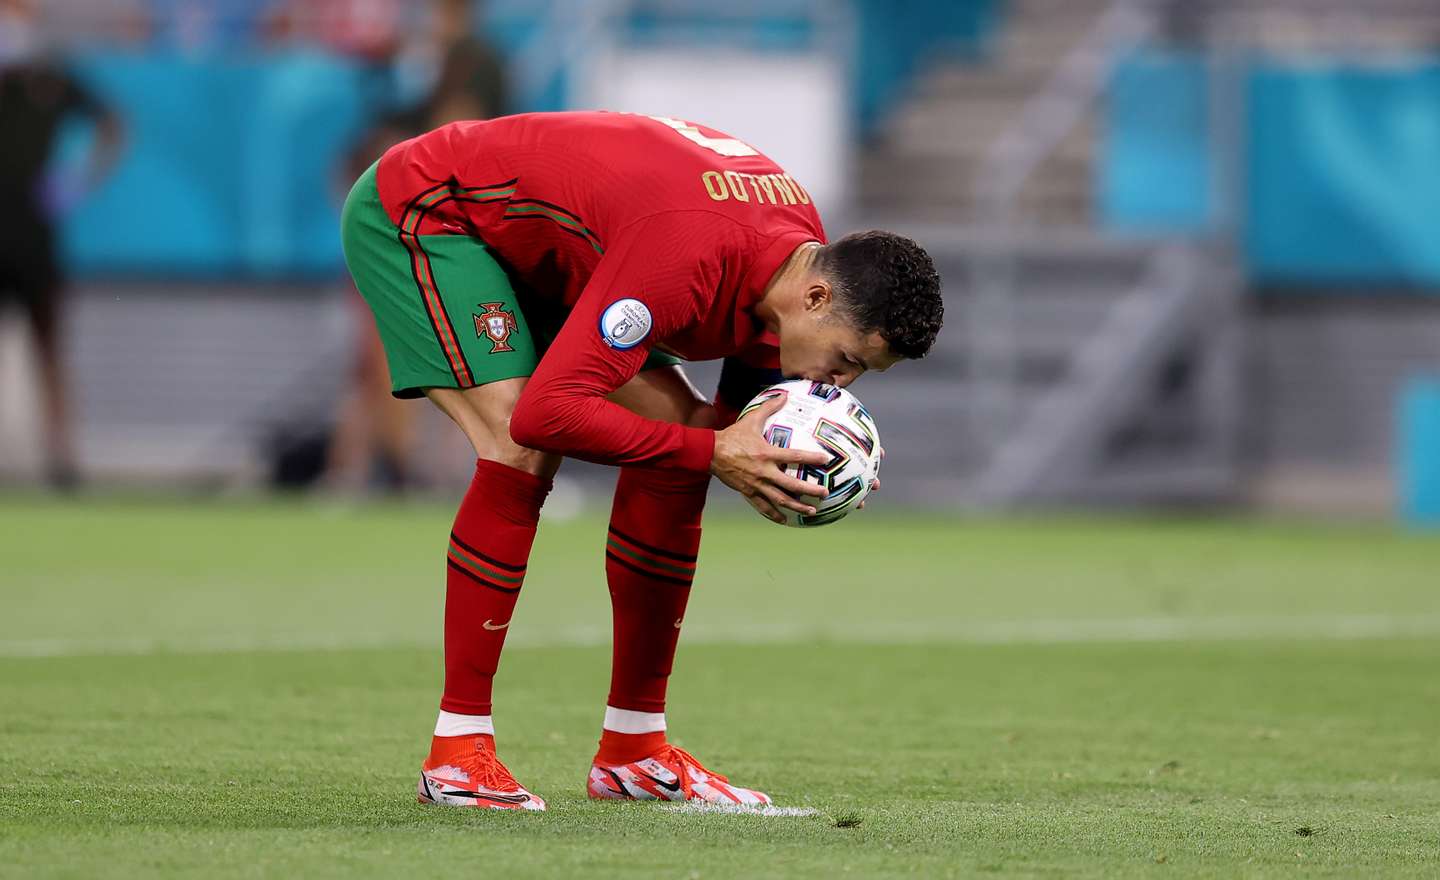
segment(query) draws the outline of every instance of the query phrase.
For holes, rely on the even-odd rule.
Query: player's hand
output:
[[[788,449],[771,445],[764,439],[762,429],[765,421],[785,406],[786,396],[779,394],[716,435],[715,448],[710,470],[721,482],[740,493],[752,507],[772,521],[785,522],[781,509],[788,509],[803,514],[814,514],[815,508],[799,499],[803,496],[822,498],[828,493],[823,487],[787,475],[781,469],[782,465],[805,464],[820,466],[829,463],[829,456],[823,452]]]

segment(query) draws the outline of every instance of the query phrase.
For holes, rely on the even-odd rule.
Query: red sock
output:
[[[441,710],[466,715],[490,715],[492,682],[511,617],[524,577],[541,507],[552,482],[499,463],[479,459],[474,478],[460,506],[449,541],[445,614],[445,679]]]
[[[491,755],[495,754],[494,736],[489,734],[474,734],[470,735],[447,737],[433,737],[429,756],[426,762],[427,767],[448,763],[477,751],[488,751]]]
[[[638,761],[659,751],[667,742],[665,731],[639,734],[626,734],[603,729],[595,759],[599,764],[620,765]]]
[[[609,707],[648,713],[663,713],[668,680],[693,579],[701,532],[701,519],[710,475],[624,467],[617,483],[606,552],[606,571],[612,602],[614,643]],[[605,731],[612,745],[627,734]],[[628,736],[653,737],[653,732]]]

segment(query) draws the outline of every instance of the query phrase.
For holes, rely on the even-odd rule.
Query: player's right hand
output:
[[[816,512],[812,506],[798,499],[805,497],[823,498],[828,493],[824,488],[785,474],[781,469],[783,465],[804,464],[820,466],[829,464],[827,453],[783,448],[771,445],[763,437],[763,426],[766,420],[785,406],[785,395],[778,394],[716,435],[714,453],[710,470],[721,482],[740,493],[752,507],[771,520],[784,523],[781,507],[808,515]]]

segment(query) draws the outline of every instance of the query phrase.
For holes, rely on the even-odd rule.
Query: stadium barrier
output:
[[[1264,283],[1329,284],[1379,283],[1440,287],[1440,237],[1435,236],[1433,219],[1440,210],[1440,176],[1433,173],[1440,143],[1440,60],[1417,59],[1373,64],[1349,60],[1325,62],[1256,61],[1246,70],[1246,153],[1241,159],[1246,193],[1239,207],[1246,263],[1250,277]],[[1110,85],[1102,160],[1097,163],[1100,220],[1108,229],[1158,235],[1203,232],[1214,220],[1215,153],[1210,149],[1209,73],[1198,54],[1147,52],[1121,63]]]
[[[71,268],[81,274],[162,275],[201,277],[327,276],[341,267],[337,214],[344,190],[339,160],[371,117],[376,103],[368,97],[382,87],[371,69],[321,52],[293,51],[265,56],[190,57],[170,52],[94,52],[82,58],[77,67],[96,92],[124,118],[127,131],[126,153],[114,175],[65,219],[64,241]],[[58,161],[63,166],[86,134],[72,130]]]
[[[1399,444],[1397,454],[1401,515],[1408,522],[1417,526],[1440,527],[1440,376],[1411,379],[1400,398],[1397,433]]]
[[[87,46],[76,58],[77,71],[127,121],[128,147],[117,173],[64,220],[64,242],[72,270],[93,277],[177,275],[197,279],[258,278],[315,279],[341,271],[337,212],[345,183],[339,170],[344,153],[373,118],[395,103],[396,78],[379,68],[302,47],[261,50],[244,46],[246,30],[236,23],[230,49],[196,52],[163,43],[138,50]],[[820,25],[835,18],[838,9],[812,0],[749,4],[718,12],[705,4],[673,2],[617,4],[605,23],[607,41],[623,46],[692,45],[739,47],[780,56],[818,50],[856,53],[848,72],[854,85],[843,106],[854,122],[836,130],[874,126],[929,54],[979,47],[997,15],[996,0],[911,3],[899,11],[880,0],[855,0],[855,45],[824,41]],[[553,56],[559,29],[579,27],[568,3],[498,0],[484,9],[485,32],[512,61],[515,110],[562,110],[581,97],[568,88],[577,59],[563,56],[557,65],[528,65],[528,55]],[[79,126],[67,136],[57,167],[60,174],[85,145],[87,133]]]

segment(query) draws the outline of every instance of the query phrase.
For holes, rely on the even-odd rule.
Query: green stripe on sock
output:
[[[685,577],[693,577],[695,570],[693,565],[688,568],[660,561],[654,557],[642,554],[620,543],[615,538],[609,538],[606,543],[609,548],[646,566]]]
[[[452,556],[458,562],[490,579],[517,586],[523,583],[524,575],[506,575],[490,567],[466,553],[452,541],[449,548]]]

